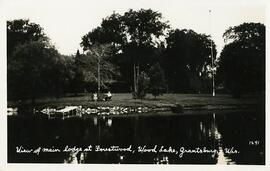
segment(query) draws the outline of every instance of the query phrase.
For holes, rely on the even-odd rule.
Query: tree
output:
[[[137,93],[138,82],[138,78],[140,71],[145,71],[145,67],[152,63],[151,57],[154,53],[153,49],[155,49],[154,47],[161,43],[159,38],[164,35],[164,31],[169,27],[166,22],[162,22],[162,17],[161,13],[159,13],[150,9],[146,10],[142,9],[137,11],[133,11],[132,9],[124,14],[123,19],[129,43],[133,49],[132,59],[134,76],[134,92]]]
[[[35,23],[33,23],[28,20],[19,19],[17,20],[7,21],[7,53],[8,59],[13,55],[10,53],[14,52],[16,46],[23,44],[30,41],[39,41],[48,42],[49,39],[48,38],[43,31],[43,28],[39,25]]]
[[[9,61],[8,66],[8,96],[16,99],[23,100],[32,99],[32,103],[34,103],[36,98],[49,93],[53,92],[55,87],[57,76],[56,78],[55,66],[57,65],[59,56],[58,52],[52,47],[48,47],[44,42],[36,41],[31,41],[22,45],[18,45],[13,53],[14,60]]]
[[[199,34],[191,30],[180,30],[176,29],[170,31],[168,37],[166,38],[167,46],[162,62],[162,65],[165,70],[166,76],[168,79],[169,90],[173,92],[198,92],[203,90],[203,84],[210,84],[208,75],[209,69],[211,69],[211,40],[213,45],[213,54],[214,60],[216,57],[216,50],[215,45],[208,35],[203,34]],[[202,79],[207,77],[207,80]]]
[[[141,72],[139,76],[138,77],[138,88],[137,92],[134,96],[134,98],[138,98],[142,99],[145,98],[146,95],[149,87],[149,79],[148,75],[144,72]]]
[[[55,94],[61,95],[72,92],[74,93],[78,93],[79,92],[75,91],[74,84],[74,80],[76,76],[75,69],[75,60],[73,55],[61,55],[60,54],[59,59],[55,67],[55,74],[54,74],[58,81],[59,82],[55,85],[58,87]]]
[[[265,90],[265,25],[258,23],[244,23],[237,26],[231,27],[227,30],[225,32],[223,36],[227,43],[223,49],[220,56],[219,65],[218,71],[219,83],[223,85],[227,91],[231,92],[235,97],[239,97],[245,93],[256,92],[260,92]]]
[[[160,63],[157,63],[151,67],[149,73],[150,80],[150,84],[149,88],[152,95],[156,97],[157,96],[161,95],[166,92],[166,87],[165,74],[163,70],[159,64]]]
[[[7,58],[7,81],[8,87],[7,91],[9,100],[25,100],[32,99],[32,103],[34,103],[37,97],[45,96],[58,96],[63,93],[68,83],[67,77],[69,76],[65,57],[60,55],[53,45],[50,44],[49,39],[45,34],[42,27],[35,23],[33,23],[28,20],[14,20],[7,22],[7,46],[8,51]]]
[[[114,13],[110,16],[109,16],[102,20],[101,26],[99,26],[86,34],[82,38],[81,46],[83,47],[84,51],[89,50],[87,49],[97,43],[100,44],[110,44],[114,46],[111,48],[116,48],[117,51],[118,49],[117,48],[118,46],[123,44],[127,41],[125,35],[124,27],[123,25],[122,16],[116,13]]]
[[[97,87],[97,92],[100,93],[101,86],[104,87],[106,87],[105,82],[111,81],[112,80],[114,75],[117,75],[115,71],[115,67],[114,67],[107,61],[106,60],[106,56],[107,58],[109,51],[110,53],[110,47],[108,44],[104,44],[100,45],[99,44],[95,44],[89,49],[89,53],[92,57],[96,59],[97,72],[92,71],[94,72],[91,73],[97,73],[92,76],[94,76],[98,86]]]
[[[81,75],[84,86],[84,90],[85,89],[92,92],[95,91],[99,92],[103,89],[108,89],[108,85],[109,85],[114,82],[119,76],[119,72],[117,66],[116,66],[110,62],[109,61],[111,46],[108,44],[99,44],[97,43],[88,48],[86,54],[84,54],[80,55],[80,65],[77,66],[80,71],[81,69]]]
[[[100,27],[97,27],[87,34],[83,36],[81,45],[82,45],[84,49],[98,42],[99,44],[108,43],[113,45],[112,56],[111,61],[120,66],[121,75],[123,80],[128,80],[129,83],[134,83],[134,91],[137,92],[138,82],[138,77],[141,71],[145,71],[148,65],[154,63],[154,51],[161,42],[159,38],[163,36],[165,31],[168,27],[167,22],[163,22],[161,13],[159,13],[150,9],[143,9],[136,11],[130,10],[122,15],[115,13],[108,17],[103,20]],[[131,74],[133,74],[133,80],[129,79]]]
[[[74,73],[74,77],[72,78],[71,87],[71,91],[77,96],[79,92],[80,93],[84,92],[85,84],[84,79],[83,68],[84,64],[82,55],[80,54],[79,50],[77,50],[74,61],[73,67],[71,69]]]

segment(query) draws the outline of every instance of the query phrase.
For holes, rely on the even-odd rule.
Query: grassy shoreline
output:
[[[173,107],[181,106],[184,110],[212,110],[235,109],[240,109],[253,108],[264,109],[264,96],[247,96],[237,99],[233,98],[229,95],[223,94],[219,94],[214,97],[209,94],[165,94],[162,96],[160,96],[155,99],[152,95],[148,94],[145,99],[133,99],[131,94],[125,93],[117,93],[113,94],[112,101],[99,101],[95,102],[91,100],[91,96],[88,94],[84,94],[83,96],[71,97],[51,98],[47,98],[37,99],[35,107],[37,108],[52,107],[59,108],[67,106],[81,106],[86,108],[89,107],[91,108],[99,106],[113,107],[114,106],[133,107],[137,107],[141,106],[150,108],[154,110],[165,110],[170,109]],[[16,102],[8,102],[9,107],[17,106]]]

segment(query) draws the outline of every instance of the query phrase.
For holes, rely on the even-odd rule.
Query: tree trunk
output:
[[[136,95],[137,91],[137,80],[136,76],[137,76],[136,70],[136,66],[134,62],[133,68],[134,72],[134,92]]]
[[[98,95],[100,92],[100,60],[98,56]]]
[[[138,89],[139,79],[139,62],[137,65],[137,77],[136,81],[137,87]]]

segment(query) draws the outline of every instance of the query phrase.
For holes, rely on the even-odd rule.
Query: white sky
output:
[[[168,20],[172,28],[187,29],[192,29],[198,33],[202,33],[211,34],[217,46],[218,51],[219,53],[224,45],[222,37],[225,30],[230,26],[235,26],[245,22],[258,22],[265,23],[265,2],[256,0],[252,1],[245,0],[237,1],[237,5],[233,0],[222,1],[218,0],[214,1],[192,1],[172,0],[100,0],[28,0],[7,0],[3,2],[0,1],[0,5],[4,6],[4,11],[7,20],[23,18],[39,24],[44,28],[44,32],[50,37],[52,42],[62,54],[75,54],[76,50],[80,48],[81,37],[94,28],[100,25],[102,19],[114,12],[112,11],[122,14],[129,9],[151,8],[153,10],[161,12],[165,20]],[[212,11],[212,18],[210,17],[209,10],[210,8]]]

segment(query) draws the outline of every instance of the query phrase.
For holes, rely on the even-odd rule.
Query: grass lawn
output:
[[[234,106],[236,108],[242,106],[251,106],[258,105],[263,108],[264,102],[264,96],[250,96],[237,99],[233,98],[229,95],[222,94],[218,94],[214,97],[210,94],[164,94],[163,96],[159,96],[155,99],[152,95],[148,94],[144,100],[137,99],[133,99],[131,94],[125,93],[117,93],[112,95],[112,101],[99,101],[95,102],[90,100],[91,98],[89,94],[85,94],[81,96],[73,97],[48,98],[37,99],[37,106],[42,107],[48,106],[59,107],[63,107],[69,105],[76,105],[85,107],[104,106],[145,106],[153,108],[172,107],[170,106],[180,105],[186,108],[196,108],[206,106],[222,108],[230,107]],[[9,106],[14,106],[14,103],[8,102]]]

